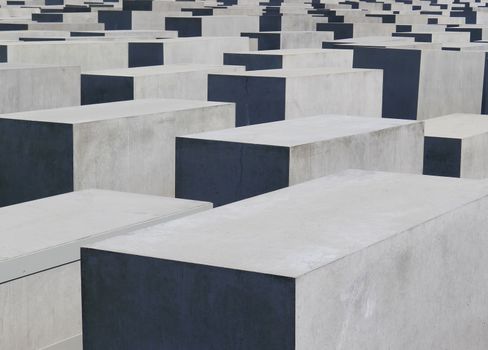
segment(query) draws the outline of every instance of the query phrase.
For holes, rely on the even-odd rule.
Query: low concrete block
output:
[[[351,349],[429,349],[433,347],[452,349],[482,349],[488,346],[483,320],[488,313],[486,282],[488,206],[488,184],[484,181],[445,178],[406,174],[349,171],[322,178],[138,231],[133,234],[104,241],[82,249],[83,340],[85,350],[126,348],[141,349],[213,349],[296,350]]]
[[[81,349],[81,304],[79,251],[81,245],[125,233],[138,227],[142,227],[175,219],[211,208],[211,203],[180,200],[177,199],[99,190],[88,190],[53,197],[0,209],[0,229],[2,236],[0,271],[0,342],[2,349],[20,349],[27,350],[48,349]]]
[[[221,205],[247,198],[313,179],[349,168],[416,173],[422,174],[423,142],[423,125],[418,122],[409,122],[400,120],[329,115],[311,117],[177,137],[176,145],[176,196],[180,198],[207,200],[217,205]]]
[[[77,190],[94,188],[170,196],[174,196],[174,152],[175,136],[232,127],[235,122],[235,109],[232,104],[185,100],[149,99],[20,113],[0,116],[0,206],[8,205]]]
[[[208,99],[213,101],[236,102],[236,125],[241,126],[323,114],[339,114],[377,117],[381,117],[382,85],[382,70],[373,70],[337,68],[311,68],[309,69],[280,69],[245,72],[237,74],[210,74],[208,80]]]

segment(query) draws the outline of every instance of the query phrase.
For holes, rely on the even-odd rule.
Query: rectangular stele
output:
[[[485,231],[488,224],[488,182],[417,175],[349,170],[160,225],[136,231],[132,234],[107,240],[82,249],[83,340],[84,350],[137,349],[227,350],[232,349],[277,350],[375,349],[484,349],[488,347],[485,320],[488,316],[487,291],[488,236]]]
[[[360,117],[337,115],[324,115],[215,131],[183,136],[176,139],[176,197],[209,201],[218,206],[299,183],[347,169],[357,169],[415,173],[422,174],[423,144],[423,126],[421,122],[392,119]]]
[[[216,74],[210,74],[208,78],[208,99],[212,101],[232,102],[236,103],[236,126],[242,126],[330,113],[375,117],[381,117],[382,85],[382,70],[338,68],[302,68],[300,69],[275,69],[251,71],[240,73]]]
[[[235,120],[235,108],[232,104],[201,101],[166,99],[144,99],[128,101],[0,115],[0,201],[0,206],[13,204],[77,190],[94,188],[159,195],[174,196],[175,137],[186,134],[234,127]]]
[[[470,114],[453,114],[437,118],[430,119],[425,121],[424,167],[423,173],[427,175],[447,176],[480,179],[488,177],[488,158],[485,151],[488,147],[488,119],[486,115]]]
[[[50,349],[50,345],[57,344],[62,349],[77,349],[82,347],[69,347],[68,344],[81,344],[81,312],[80,269],[79,258],[81,245],[128,232],[136,228],[167,221],[212,208],[209,203],[127,193],[97,190],[85,190],[7,207],[0,209],[0,230],[1,234],[0,257],[0,349],[18,349],[27,350]]]

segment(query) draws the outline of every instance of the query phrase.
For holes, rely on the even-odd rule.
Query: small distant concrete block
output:
[[[186,65],[172,65],[152,66],[110,70],[100,70],[87,72],[81,76],[81,101],[82,105],[148,98],[174,98],[178,99],[207,100],[208,73],[229,73],[243,71],[245,67],[237,66],[226,66],[208,65],[188,64]]]
[[[405,174],[356,171],[347,171],[294,186],[107,240],[81,249],[84,350],[125,348],[136,349],[209,349],[298,350],[351,349],[430,349],[433,343],[439,349],[488,349],[484,320],[488,312],[486,278],[488,239],[488,182]]]
[[[229,65],[244,65],[248,71],[256,70],[277,69],[312,68],[330,67],[341,68],[352,68],[352,63],[353,55],[351,50],[334,50],[312,49],[287,49],[283,50],[278,50],[258,51],[235,53],[224,53],[224,64]]]
[[[437,118],[430,119],[425,122],[424,170],[424,174],[431,175],[471,178],[479,179],[488,177],[488,158],[485,153],[488,148],[488,116],[484,115],[464,114],[453,114]]]

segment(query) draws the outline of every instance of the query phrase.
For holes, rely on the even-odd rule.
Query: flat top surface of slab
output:
[[[112,75],[132,77],[153,75],[162,74],[169,74],[185,72],[204,71],[209,71],[213,70],[218,71],[227,71],[232,72],[238,70],[244,71],[244,66],[236,66],[228,65],[224,66],[196,64],[179,64],[177,65],[166,65],[148,66],[129,68],[114,69],[90,71],[82,73],[85,75]]]
[[[201,133],[183,136],[191,138],[257,144],[289,147],[304,144],[371,132],[404,125],[414,124],[419,122],[385,118],[376,118],[360,117],[340,115],[322,115],[317,116],[266,123],[236,128]]]
[[[416,175],[350,170],[224,206],[188,217],[138,231],[133,234],[96,243],[92,247],[99,249],[185,262],[292,277],[297,277],[382,241],[488,195],[488,182]]]
[[[137,116],[171,112],[192,109],[225,105],[229,103],[212,102],[188,100],[174,99],[141,99],[137,100],[69,107],[7,114],[0,114],[0,118],[19,120],[23,120],[47,122],[73,124]]]
[[[464,138],[482,134],[488,133],[488,115],[466,114],[453,114],[445,116],[425,120],[425,136],[451,138]]]
[[[246,71],[241,73],[219,73],[219,75],[231,75],[235,76],[256,77],[268,77],[287,78],[309,76],[329,75],[334,74],[347,74],[370,71],[374,71],[374,69],[346,68],[341,68],[326,67],[322,68],[293,68],[261,70],[250,71]]]
[[[0,271],[4,261],[26,255],[38,251],[55,247],[91,236],[145,222],[209,206],[210,203],[155,196],[100,190],[86,190],[51,197],[6,207],[0,208]]]

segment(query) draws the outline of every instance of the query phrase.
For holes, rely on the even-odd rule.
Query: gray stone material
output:
[[[449,349],[482,349],[488,347],[484,320],[488,312],[486,282],[488,206],[488,183],[481,181],[378,172],[346,171],[218,208],[186,218],[136,231],[132,234],[100,242],[82,250],[83,333],[85,350],[126,348],[193,349],[317,350],[328,349],[429,349],[433,347]]]
[[[328,68],[304,68],[300,69],[275,69],[246,72],[235,74],[210,74],[208,80],[208,100],[231,102],[236,103],[236,125],[241,126],[310,116],[322,114],[341,114],[374,117],[381,117],[382,87],[382,71],[366,69]]]
[[[488,158],[485,153],[488,147],[488,118],[486,115],[464,114],[453,114],[428,120],[425,123],[424,174],[431,175],[448,176],[480,179],[488,177]]]
[[[422,168],[424,135],[422,123],[401,120],[330,115],[283,121],[183,136],[176,139],[176,196],[182,198],[205,200],[221,205],[313,179],[346,169],[360,169],[415,173],[422,174]]]
[[[94,188],[170,196],[174,196],[174,151],[175,137],[191,133],[230,128],[235,124],[235,109],[232,104],[189,100],[147,99],[143,100],[128,101],[0,115],[0,206],[12,204],[76,190]]]
[[[122,234],[134,229],[171,220],[211,208],[211,203],[180,200],[176,199],[127,193],[95,190],[88,190],[61,195],[0,209],[0,232],[2,232],[2,243],[0,247],[0,329],[0,344],[2,349],[20,349],[24,350],[51,349],[75,349],[80,342],[81,324],[80,271],[79,259],[81,245]]]
[[[0,113],[9,113],[59,107],[75,106],[80,104],[80,68],[75,66],[67,66],[18,64],[0,63]]]

